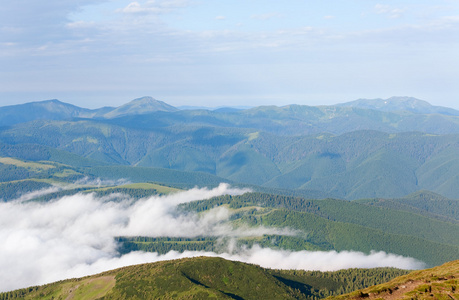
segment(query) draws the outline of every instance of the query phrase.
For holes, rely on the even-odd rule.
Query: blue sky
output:
[[[84,107],[118,106],[140,96],[148,95],[173,105],[203,105],[208,106],[241,105],[252,106],[269,104],[284,105],[293,103],[309,105],[333,104],[363,98],[387,98],[393,96],[413,96],[434,104],[459,108],[459,1],[446,0],[430,1],[350,0],[346,1],[266,0],[127,0],[16,0],[3,3],[0,10],[0,106],[55,98]]]

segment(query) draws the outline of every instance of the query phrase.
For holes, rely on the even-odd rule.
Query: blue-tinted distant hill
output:
[[[347,107],[354,107],[364,109],[371,109],[390,112],[401,111],[407,111],[418,114],[439,114],[444,115],[459,116],[459,111],[451,108],[439,106],[434,106],[429,103],[428,102],[411,97],[393,97],[386,99],[360,99],[353,101],[345,103],[339,104],[336,106]]]
[[[451,198],[459,198],[459,116],[436,113],[421,114],[405,110],[389,111],[338,106],[264,106],[243,110],[180,110],[149,97],[143,97],[110,111],[94,111],[83,109],[57,101],[47,101],[0,108],[1,113],[8,112],[17,118],[46,118],[0,128],[0,141],[6,145],[41,145],[68,152],[92,160],[111,165],[156,168],[190,172],[199,172],[235,182],[279,189],[318,191],[339,198],[350,199],[383,197],[388,198],[402,197],[419,190],[429,190]],[[402,99],[391,99],[400,106],[407,105]],[[30,116],[23,113],[32,110],[34,105],[39,105]],[[9,157],[19,157],[13,153],[8,153]]]
[[[86,117],[90,118],[102,116],[109,111],[113,110],[113,108],[108,107],[92,110],[83,108],[59,101],[54,99],[55,100],[50,100],[26,103],[24,104],[0,107],[0,126],[6,126],[37,120],[63,120],[78,117]]]
[[[459,133],[459,112],[453,109],[433,106],[424,101],[406,97],[394,97],[389,99],[359,100],[333,106],[321,106],[289,105],[280,107],[274,106],[261,106],[248,109],[224,108],[212,110],[204,109],[192,109],[182,110],[150,97],[141,97],[117,108],[107,107],[94,110],[82,108],[55,100],[28,103],[19,105],[0,107],[0,126],[7,126],[37,120],[68,120],[75,118],[95,119],[113,124],[131,128],[144,129],[177,126],[205,126],[235,128],[249,128],[281,135],[299,135],[324,133],[341,134],[357,130],[374,130],[392,133],[398,132],[417,131],[435,134]]]
[[[433,106],[424,101],[406,97],[394,97],[389,99],[359,100],[333,106],[319,106],[289,105],[280,107],[274,106],[261,106],[248,109],[224,108],[212,110],[202,109],[194,109],[181,110],[161,101],[148,97],[141,97],[117,108],[107,107],[93,110],[82,108],[55,100],[28,103],[20,105],[0,107],[0,126],[7,126],[37,120],[69,120],[73,118],[79,118],[103,120],[112,124],[133,128],[151,128],[177,126],[212,126],[232,128],[252,128],[280,135],[299,135],[325,133],[340,134],[357,130],[376,130],[390,133],[395,132],[418,131],[435,134],[459,133],[459,112],[453,109]]]
[[[66,120],[74,118],[104,119],[132,115],[139,115],[159,111],[165,111],[170,112],[177,111],[178,109],[163,102],[149,97],[142,97],[116,108],[112,107],[105,107],[97,109],[89,109],[83,108],[54,99],[54,100],[39,101],[16,105],[0,107],[0,126],[7,126],[37,120]]]
[[[406,111],[396,112],[389,112],[351,107],[290,105],[282,107],[270,106],[262,106],[245,110],[226,110],[222,111],[194,110],[185,110],[174,112],[167,112],[159,111],[141,115],[133,115],[111,119],[106,121],[124,127],[142,129],[177,126],[204,126],[234,128],[245,128],[254,129],[279,135],[297,136],[301,135],[326,133],[341,134],[358,130],[376,130],[391,133],[413,131],[419,131],[434,134],[442,134],[459,133],[459,116],[436,114],[419,114]]]

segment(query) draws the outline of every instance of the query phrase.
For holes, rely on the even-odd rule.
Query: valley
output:
[[[262,272],[254,277],[273,281],[267,284],[282,288],[271,292],[281,298],[314,299],[343,293],[385,282],[391,278],[346,286],[334,283],[325,290],[304,281],[305,270],[333,271],[350,268],[394,267],[401,269],[419,269],[435,267],[459,258],[459,113],[451,109],[431,106],[412,98],[390,98],[391,107],[368,106],[380,102],[368,100],[333,106],[310,107],[306,106],[260,107],[246,109],[182,110],[145,96],[117,108],[87,110],[53,100],[22,105],[17,109],[41,111],[37,115],[16,113],[14,107],[0,107],[0,115],[14,114],[16,118],[4,117],[0,132],[0,194],[3,232],[0,238],[9,241],[9,248],[21,244],[24,253],[40,263],[23,266],[32,276],[23,283],[14,283],[16,276],[3,282],[0,292],[95,273],[132,264],[210,255],[262,266],[245,266],[247,274]],[[117,299],[139,290],[113,292],[119,284],[118,275],[109,272],[92,279],[81,279],[83,283],[65,283],[22,290],[14,295],[66,297],[75,293],[94,293],[95,298]],[[171,290],[155,296],[162,297],[190,295],[253,298],[244,291],[212,285],[201,277],[186,277],[191,286],[176,294]],[[55,255],[65,257],[62,265],[53,263],[48,275],[42,268]],[[0,252],[11,261],[17,255],[4,248]],[[203,264],[225,265],[231,262],[206,260]],[[406,109],[403,105],[406,101],[417,104],[414,109]],[[186,285],[177,277],[177,291]],[[11,268],[8,261],[0,262],[3,269]],[[52,242],[57,253],[46,251]],[[271,269],[294,269],[298,271],[276,271]],[[20,231],[25,242],[16,239]]]

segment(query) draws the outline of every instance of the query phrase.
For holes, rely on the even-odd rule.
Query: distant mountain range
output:
[[[40,145],[68,152],[103,164],[168,169],[189,172],[200,172],[233,182],[263,186],[267,188],[287,189],[347,199],[378,197],[400,197],[419,190],[429,190],[451,198],[458,198],[459,190],[459,117],[453,114],[454,110],[440,109],[413,98],[389,98],[381,108],[381,100],[360,100],[337,106],[262,106],[244,110],[228,109],[214,111],[202,110],[181,110],[149,97],[143,97],[117,108],[85,109],[53,100],[0,108],[0,120],[4,127],[0,129],[0,154],[3,145],[17,145],[15,149],[30,149],[29,145]],[[24,151],[15,150],[6,156],[30,159],[31,155],[21,156]]]
[[[363,127],[351,129],[365,129],[386,130],[391,128],[396,131],[395,126],[391,126],[390,122],[397,124],[409,121],[428,125],[429,121],[427,116],[423,117],[415,116],[411,114],[426,115],[439,115],[429,117],[447,123],[452,123],[446,116],[459,116],[459,111],[449,108],[431,105],[427,102],[409,97],[394,97],[387,99],[361,99],[332,106],[320,106],[314,107],[302,105],[289,105],[281,107],[271,106],[263,106],[251,108],[237,107],[225,107],[214,109],[190,106],[179,109],[151,97],[141,97],[119,107],[105,107],[97,109],[91,109],[83,108],[56,100],[50,100],[0,107],[0,126],[7,126],[37,120],[67,120],[73,118],[102,119],[109,119],[137,115],[145,115],[160,112],[179,113],[178,116],[203,115],[207,114],[215,119],[228,119],[219,115],[230,114],[236,123],[244,123],[235,125],[253,125],[260,129],[260,121],[267,122],[267,126],[271,126],[280,119],[290,120],[286,123],[298,124],[302,130],[308,130],[304,123],[310,122],[310,132],[313,128],[315,123],[322,123],[316,131],[324,127],[325,131],[333,132],[329,127],[335,126],[337,122],[344,122],[346,127]],[[409,132],[417,127],[409,128],[409,124],[404,124]],[[363,112],[366,110],[374,110],[385,113]],[[243,120],[246,118],[257,118],[253,121]],[[385,125],[383,119],[387,119],[390,123]],[[368,125],[362,126],[363,121],[368,122]]]
[[[173,112],[178,110],[178,109],[163,102],[149,97],[143,97],[134,100],[117,108],[113,107],[105,107],[97,109],[86,109],[56,100],[49,100],[2,107],[0,107],[0,126],[6,126],[36,120],[64,120],[74,118],[89,118],[91,119],[104,118],[108,119],[122,116],[144,114],[159,111],[164,111]]]

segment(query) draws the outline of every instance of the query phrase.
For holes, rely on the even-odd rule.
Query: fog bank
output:
[[[171,259],[206,255],[252,263],[271,268],[319,270],[336,270],[341,268],[390,266],[411,269],[422,267],[421,263],[413,259],[379,252],[368,255],[357,252],[314,252],[302,251],[296,252],[265,249],[255,246],[249,249],[235,249],[229,253],[189,252],[180,253],[173,251],[161,256],[155,253],[134,252],[120,256],[117,251],[116,236],[184,237],[207,236],[229,236],[233,237],[268,234],[293,234],[287,229],[281,229],[261,227],[253,228],[234,228],[227,222],[230,215],[229,211],[223,207],[216,208],[202,214],[181,212],[176,209],[179,204],[227,194],[238,195],[248,190],[232,189],[225,183],[213,189],[193,189],[165,196],[156,196],[136,201],[128,197],[115,194],[100,198],[92,194],[80,194],[64,197],[56,201],[41,203],[15,201],[6,203],[0,203],[0,241],[0,291],[4,291],[51,282],[67,278],[84,276],[127,265]]]

